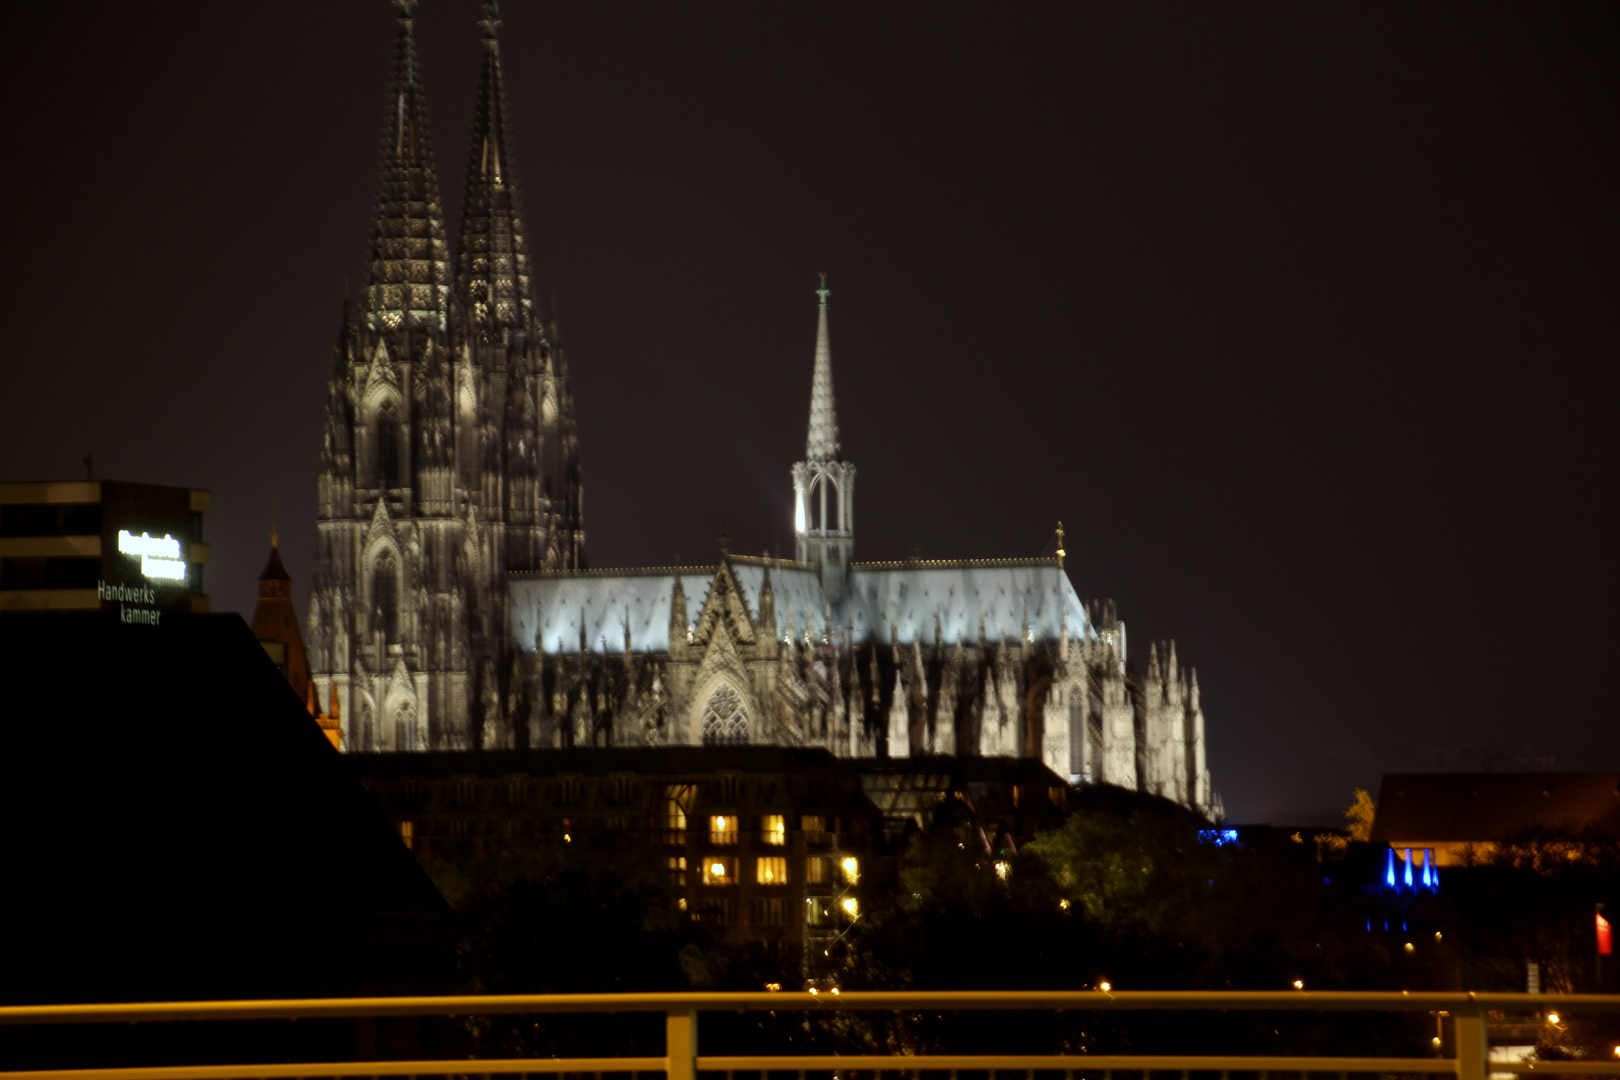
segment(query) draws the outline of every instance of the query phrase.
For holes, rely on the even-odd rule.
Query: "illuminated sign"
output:
[[[161,538],[154,538],[144,532],[138,537],[125,530],[120,530],[118,537],[119,551],[127,555],[140,557],[143,576],[152,579],[182,581],[186,580],[186,565],[183,560],[179,541],[167,534]]]

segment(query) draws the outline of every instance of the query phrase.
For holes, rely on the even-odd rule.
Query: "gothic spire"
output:
[[[838,430],[836,418],[829,341],[827,303],[830,293],[826,283],[826,273],[821,273],[821,286],[817,291],[820,303],[806,456],[809,461],[837,461],[839,453]]]
[[[534,311],[529,256],[517,187],[498,37],[500,21],[495,0],[486,0],[480,26],[483,31],[483,55],[479,78],[462,219],[462,232],[456,277],[457,298],[465,313],[467,329],[487,334],[527,329]]]
[[[405,334],[415,331],[444,331],[450,280],[449,254],[428,124],[428,115],[418,69],[409,0],[396,0],[400,9],[394,66],[382,141],[378,196],[374,216],[366,285],[362,301],[363,320],[370,329]]]

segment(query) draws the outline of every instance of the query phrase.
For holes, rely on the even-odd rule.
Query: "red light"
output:
[[[1611,924],[1602,913],[1595,914],[1597,951],[1601,955],[1607,956],[1612,954],[1612,939]]]

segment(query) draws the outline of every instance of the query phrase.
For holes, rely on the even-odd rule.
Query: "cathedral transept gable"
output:
[[[755,615],[750,609],[727,562],[723,561],[715,571],[708,594],[704,601],[697,619],[694,634],[696,643],[701,645],[711,640],[721,628],[727,629],[741,643],[752,645],[755,639]]]

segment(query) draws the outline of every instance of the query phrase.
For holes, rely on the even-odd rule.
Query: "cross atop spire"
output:
[[[831,366],[827,301],[831,293],[826,283],[826,274],[822,273],[817,294],[820,300],[806,457],[812,461],[833,461],[838,459],[839,445]]]

